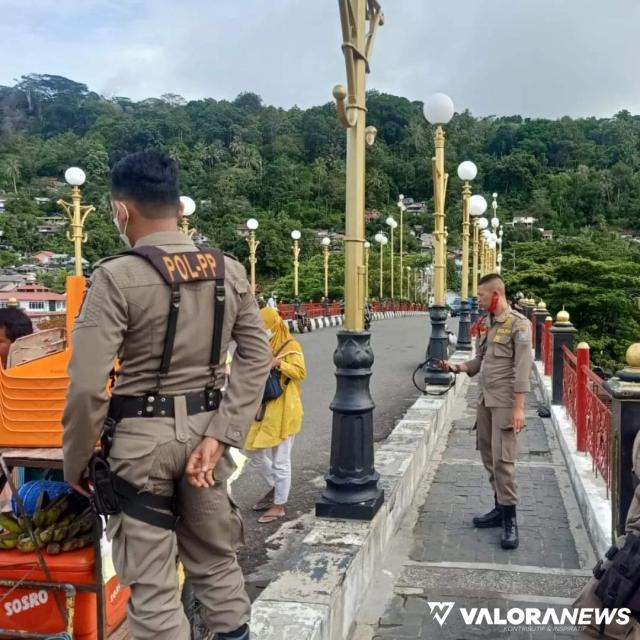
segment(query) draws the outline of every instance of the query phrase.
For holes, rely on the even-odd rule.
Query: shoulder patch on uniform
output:
[[[114,255],[105,257],[99,260],[92,265],[93,270],[94,269],[106,263],[125,256],[127,254],[116,254]]]
[[[521,343],[529,343],[530,341],[530,336],[528,331],[523,329],[517,331],[515,337],[515,341]]]

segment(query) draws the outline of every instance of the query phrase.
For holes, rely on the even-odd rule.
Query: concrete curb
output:
[[[533,368],[546,402],[550,409],[553,427],[566,463],[573,490],[588,533],[598,557],[602,557],[612,543],[611,520],[612,507],[604,481],[593,473],[591,460],[588,455],[577,451],[575,434],[572,423],[563,406],[551,405],[551,378],[544,375],[544,365],[536,361]]]
[[[375,448],[375,465],[380,477],[379,485],[385,490],[385,503],[371,522],[363,522],[316,518],[316,523],[304,540],[299,553],[291,559],[290,568],[271,583],[254,603],[252,614],[252,637],[258,640],[343,640],[349,636],[370,582],[384,555],[393,543],[394,536],[413,499],[422,475],[439,439],[450,427],[450,415],[456,400],[466,388],[467,378],[458,375],[458,383],[452,391],[441,397],[421,396],[406,413],[385,441]],[[463,362],[468,356],[468,352],[458,352],[451,359]]]
[[[324,316],[322,317],[311,318],[312,330],[316,330],[330,327],[343,326],[343,316]],[[389,311],[387,312],[373,312],[373,320],[387,319],[401,317],[405,317],[423,315],[427,316],[429,312],[423,311],[416,311],[394,312]],[[297,320],[287,320],[290,331],[296,333],[300,333]]]

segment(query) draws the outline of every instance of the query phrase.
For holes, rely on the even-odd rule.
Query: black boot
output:
[[[494,493],[495,507],[485,515],[475,516],[472,521],[475,528],[490,528],[502,526],[503,521],[502,510],[501,506],[497,503],[497,498]]]
[[[220,633],[214,636],[215,640],[250,640],[250,633],[249,626],[246,624],[232,632]]]
[[[503,525],[503,532],[501,538],[501,547],[504,549],[516,549],[519,544],[518,529],[516,517],[516,505],[508,505],[502,507],[504,516]]]

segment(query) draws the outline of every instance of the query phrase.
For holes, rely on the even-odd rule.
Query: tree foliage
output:
[[[599,364],[614,370],[624,364],[624,354],[630,344],[637,341],[640,335],[640,246],[621,239],[610,233],[590,230],[571,237],[565,237],[553,242],[523,242],[512,245],[516,258],[516,271],[506,265],[505,277],[509,290],[514,293],[519,291],[537,300],[543,299],[554,316],[563,306],[570,313],[572,321],[579,331],[579,339],[587,342],[591,347],[593,360]]]
[[[119,249],[118,240],[109,218],[108,175],[110,167],[127,153],[155,146],[172,155],[181,167],[181,189],[199,204],[191,222],[213,242],[246,261],[248,247],[236,228],[250,217],[259,219],[258,280],[265,285],[291,289],[291,230],[303,231],[301,280],[305,297],[317,299],[323,290],[321,249],[317,231],[344,232],[345,172],[345,133],[337,121],[332,102],[303,110],[297,107],[286,110],[266,105],[255,93],[245,92],[232,101],[209,99],[189,101],[174,93],[138,102],[122,97],[105,98],[84,85],[59,76],[30,74],[11,87],[0,87],[0,186],[7,198],[6,214],[0,218],[5,243],[22,253],[44,248],[67,252],[71,249],[63,232],[45,237],[37,232],[38,217],[57,213],[56,199],[70,196],[62,175],[68,166],[79,165],[88,173],[82,196],[98,208],[88,219],[86,257],[92,262]],[[446,165],[450,177],[446,211],[451,246],[458,244],[461,224],[461,185],[455,170],[460,161],[471,158],[480,169],[472,187],[476,193],[499,193],[499,215],[504,222],[517,215],[533,216],[539,221],[531,228],[508,231],[504,248],[517,241],[531,241],[516,247],[520,286],[574,310],[576,321],[592,340],[613,330],[613,308],[630,312],[626,337],[632,333],[637,311],[630,298],[636,276],[616,269],[629,266],[622,252],[613,262],[607,246],[604,255],[587,256],[575,242],[536,244],[538,226],[574,236],[583,228],[640,230],[640,117],[623,111],[610,118],[561,119],[554,121],[516,116],[476,118],[467,111],[456,115],[447,127]],[[400,192],[426,204],[426,213],[406,215],[408,252],[417,252],[419,243],[408,231],[431,231],[433,210],[431,172],[434,133],[422,116],[422,104],[372,90],[367,96],[368,122],[379,130],[375,145],[367,151],[366,206],[381,211],[381,219],[367,223],[367,237],[371,240],[389,214],[397,216],[396,198]],[[331,274],[331,294],[340,297],[342,285],[339,257]],[[371,294],[377,292],[376,246],[371,251]],[[605,344],[601,349],[610,358],[619,358],[619,352]],[[50,197],[50,202],[36,206],[34,196]],[[513,258],[505,250],[505,266]],[[455,285],[455,273],[451,270],[450,284]],[[598,242],[587,240],[596,250]]]

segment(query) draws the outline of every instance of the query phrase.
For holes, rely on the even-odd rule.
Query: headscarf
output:
[[[290,332],[286,321],[280,315],[277,309],[270,307],[265,307],[260,310],[265,330],[271,331],[272,335],[270,341],[271,347],[274,354],[278,352],[287,341],[289,341],[287,345],[280,351],[279,356],[283,356],[291,352],[302,352],[301,346],[292,336]]]

